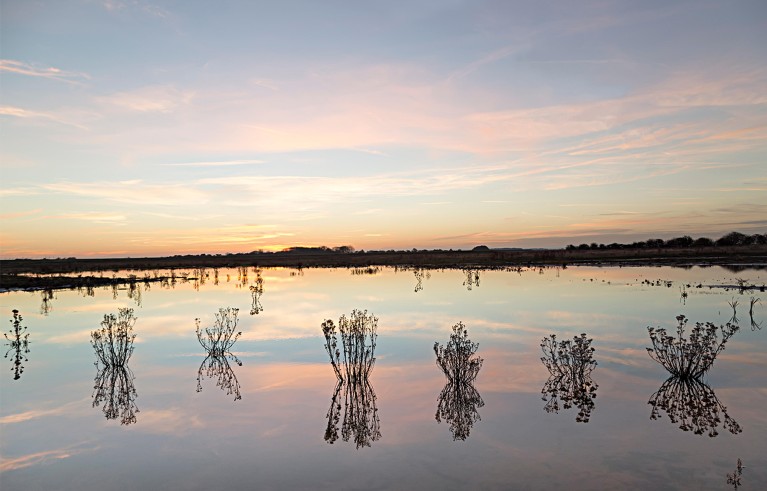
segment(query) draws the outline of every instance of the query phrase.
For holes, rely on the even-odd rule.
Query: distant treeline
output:
[[[659,239],[650,239],[646,241],[634,242],[630,244],[611,243],[606,245],[594,243],[589,244],[583,243],[578,246],[571,244],[566,247],[566,250],[585,250],[634,249],[667,249],[690,248],[713,247],[724,247],[754,245],[763,245],[767,244],[767,234],[758,234],[748,235],[737,232],[731,232],[716,240],[705,237],[694,239],[689,236],[683,236],[667,240]]]

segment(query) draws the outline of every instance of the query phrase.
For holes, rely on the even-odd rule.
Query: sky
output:
[[[767,220],[767,1],[463,1],[459,0],[319,1],[74,0],[66,1],[0,0],[0,257],[141,256],[279,250],[289,246],[351,245],[357,249],[466,249],[482,244],[492,247],[557,247],[585,242],[624,242],[684,235],[718,237],[730,231],[765,233]]]

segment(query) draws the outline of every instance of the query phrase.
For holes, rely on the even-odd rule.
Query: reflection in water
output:
[[[414,270],[414,275],[416,280],[415,293],[419,292],[424,289],[422,284],[424,279],[429,280],[431,277],[431,272],[422,268],[418,268]]]
[[[52,302],[55,298],[53,289],[48,288],[41,290],[41,302],[40,313],[47,316],[53,309]]]
[[[651,419],[655,420],[661,417],[661,410],[667,414],[672,423],[679,424],[680,429],[698,434],[707,433],[711,438],[718,435],[717,429],[720,424],[731,433],[736,434],[742,431],[740,425],[728,415],[726,407],[719,401],[714,392],[701,378],[711,367],[716,358],[732,335],[740,328],[730,323],[723,326],[717,326],[711,322],[703,323],[698,322],[692,330],[688,340],[684,336],[687,320],[685,316],[681,315],[676,318],[678,322],[677,337],[669,336],[664,328],[647,327],[654,347],[647,349],[650,356],[672,374],[651,397],[648,403],[652,406]]]
[[[242,332],[236,331],[238,308],[220,308],[218,313],[216,313],[214,326],[201,330],[200,325],[200,318],[196,319],[196,332],[199,343],[207,351],[207,355],[198,369],[197,384],[197,392],[201,392],[204,375],[216,379],[216,385],[225,391],[227,395],[234,395],[234,401],[241,399],[240,385],[233,370],[229,364],[229,358],[242,367],[242,362],[230,351]]]
[[[439,395],[437,411],[435,417],[438,422],[445,420],[449,425],[454,440],[466,440],[475,422],[481,419],[477,409],[484,406],[484,402],[474,385],[475,380],[483,364],[483,358],[474,355],[478,348],[478,344],[470,341],[464,325],[460,322],[452,328],[453,332],[447,344],[443,346],[435,341],[434,348],[436,356],[436,361],[448,379],[447,383]]]
[[[376,402],[376,395],[369,381],[369,376],[375,362],[374,354],[377,336],[377,318],[364,312],[354,310],[349,318],[344,315],[339,319],[338,328],[341,335],[341,350],[338,346],[335,323],[328,319],[322,323],[322,329],[326,340],[325,347],[330,359],[337,381],[326,418],[328,422],[324,438],[330,445],[338,439],[338,423],[342,418],[341,435],[343,441],[353,440],[357,448],[369,446],[381,437],[380,424]],[[341,417],[341,393],[343,389],[344,408]]]
[[[105,315],[101,324],[102,328],[91,333],[91,342],[98,360],[94,364],[97,369],[94,386],[93,407],[97,407],[103,404],[103,412],[108,420],[120,418],[121,424],[126,425],[137,422],[135,414],[139,411],[135,403],[137,395],[133,381],[135,377],[128,366],[128,362],[132,354],[135,335],[131,332],[136,319],[133,315],[133,309],[120,308],[117,317],[113,314]]]
[[[480,270],[476,269],[463,269],[462,271],[466,277],[463,283],[463,285],[467,287],[467,290],[471,291],[474,286],[479,287],[480,285]]]
[[[672,423],[678,424],[680,429],[701,435],[706,433],[711,437],[718,436],[717,427],[721,422],[723,428],[734,434],[740,433],[742,429],[738,423],[728,415],[727,409],[718,399],[709,385],[695,378],[683,378],[672,376],[664,382],[658,390],[651,397],[648,403],[652,406],[651,419],[655,420],[661,418],[661,410],[666,413]]]
[[[591,378],[591,374],[598,363],[593,359],[594,348],[590,346],[592,339],[587,339],[585,332],[579,336],[575,336],[572,341],[568,340],[557,342],[554,334],[542,339],[541,346],[544,356],[541,360],[547,368],[550,374],[541,391],[543,395],[542,400],[547,402],[544,408],[547,412],[559,412],[561,399],[563,409],[569,409],[575,406],[580,409],[575,422],[589,422],[590,416],[595,406],[594,400],[598,386]]]
[[[252,297],[252,304],[251,308],[250,315],[254,315],[259,313],[264,310],[260,302],[260,298],[264,291],[263,286],[264,281],[261,275],[261,270],[256,268],[256,277],[255,284],[249,287]]]
[[[761,330],[762,322],[757,323],[754,318],[754,307],[756,304],[761,302],[761,298],[753,297],[753,295],[750,299],[750,307],[749,312],[751,327],[752,332],[756,330]]]
[[[727,474],[727,484],[732,485],[734,489],[738,489],[742,484],[741,480],[743,468],[742,462],[740,458],[738,458],[736,468],[734,472]]]
[[[9,331],[10,337],[8,333],[4,333],[5,338],[9,341],[5,344],[10,348],[6,351],[5,358],[13,351],[12,361],[13,365],[12,370],[14,374],[14,380],[18,380],[25,369],[22,363],[28,361],[27,355],[30,351],[28,338],[29,334],[25,332],[28,327],[20,325],[23,319],[18,310],[13,309],[12,314],[13,318],[10,321],[13,327]]]

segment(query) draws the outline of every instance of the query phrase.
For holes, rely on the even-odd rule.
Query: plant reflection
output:
[[[341,438],[345,441],[353,440],[357,449],[369,446],[381,437],[380,424],[376,402],[376,395],[369,380],[369,376],[375,362],[374,354],[377,336],[377,318],[362,311],[354,310],[348,319],[344,314],[339,320],[338,327],[341,337],[341,350],[338,346],[335,323],[329,319],[322,323],[322,329],[326,340],[325,344],[337,381],[326,418],[328,422],[324,438],[326,442],[333,444],[338,438],[339,432],[338,424],[341,420]],[[341,413],[341,398],[343,402],[343,417]]]
[[[103,412],[108,420],[119,418],[122,425],[128,425],[136,422],[135,413],[139,412],[135,402],[137,394],[133,381],[135,377],[128,366],[128,362],[133,352],[133,343],[136,335],[131,332],[136,319],[133,315],[133,309],[120,308],[117,317],[113,314],[104,315],[101,329],[91,332],[91,342],[98,360],[94,364],[98,370],[95,379],[93,398],[93,407],[103,406]]]
[[[740,458],[738,458],[736,468],[734,472],[727,474],[727,484],[732,485],[734,489],[738,489],[742,484],[741,477],[742,479],[742,472],[744,467]]]
[[[53,309],[52,301],[55,297],[53,289],[48,288],[41,290],[41,302],[40,313],[47,316]]]
[[[424,279],[428,280],[431,278],[431,274],[429,271],[422,268],[416,268],[414,271],[414,275],[416,280],[415,293],[419,292],[424,289],[422,284]]]
[[[22,363],[28,361],[27,355],[30,351],[28,338],[29,334],[25,332],[27,327],[21,325],[23,319],[18,310],[13,309],[11,323],[13,327],[8,331],[11,335],[4,333],[5,338],[9,342],[5,344],[10,348],[6,351],[5,358],[13,351],[12,361],[13,365],[12,370],[14,374],[14,380],[18,380],[25,369]]]
[[[652,406],[651,419],[655,420],[662,417],[661,411],[666,413],[672,423],[678,424],[680,429],[714,437],[718,435],[717,427],[720,425],[734,435],[743,431],[740,425],[728,415],[726,407],[719,401],[711,387],[700,379],[708,371],[719,354],[724,348],[726,343],[740,327],[729,323],[720,327],[710,322],[702,323],[698,322],[692,330],[688,340],[684,336],[687,320],[684,314],[676,317],[678,322],[676,338],[667,334],[664,328],[647,327],[653,347],[647,349],[649,355],[672,374],[651,397],[648,403]]]
[[[433,348],[436,355],[436,362],[440,367],[448,380],[438,397],[438,406],[435,418],[438,422],[445,420],[449,425],[454,440],[466,440],[475,422],[481,419],[477,409],[484,406],[484,401],[475,387],[474,383],[483,363],[483,359],[475,355],[479,345],[470,341],[465,326],[460,322],[452,328],[453,332],[447,344],[443,346],[436,341]]]
[[[475,286],[478,287],[480,286],[480,270],[476,269],[464,269],[461,271],[465,274],[465,279],[462,285],[466,286],[468,291],[471,291]]]
[[[219,312],[215,314],[215,322],[213,327],[201,329],[199,318],[195,320],[197,338],[202,347],[207,351],[207,355],[198,369],[197,384],[197,392],[202,392],[202,379],[206,376],[212,379],[216,378],[216,385],[225,391],[227,395],[234,395],[234,401],[241,399],[240,385],[235,374],[228,362],[229,358],[241,367],[243,363],[230,351],[242,332],[236,331],[238,308],[220,308]]]
[[[761,330],[762,322],[756,322],[754,318],[754,307],[757,303],[761,303],[761,299],[757,297],[752,296],[750,299],[750,305],[749,312],[751,328],[752,331]]]
[[[261,270],[256,268],[256,276],[255,285],[251,285],[249,288],[251,292],[252,298],[252,304],[251,308],[250,315],[254,315],[264,310],[260,302],[260,298],[264,290],[263,285],[264,281],[261,275]]]
[[[591,340],[584,333],[579,336],[575,336],[572,341],[568,340],[557,342],[555,334],[543,339],[540,345],[544,355],[541,360],[547,368],[550,374],[541,391],[543,395],[542,400],[546,402],[545,411],[558,413],[561,401],[563,409],[569,409],[575,406],[580,410],[575,421],[587,423],[595,406],[594,400],[597,395],[598,384],[591,379],[591,374],[598,363],[593,359],[594,348],[590,346]]]

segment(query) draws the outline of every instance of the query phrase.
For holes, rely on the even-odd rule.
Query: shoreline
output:
[[[145,274],[116,277],[103,277],[104,272],[132,271],[145,272],[161,270],[235,268],[239,267],[340,268],[393,267],[413,269],[497,269],[586,266],[595,267],[655,267],[666,266],[683,268],[721,266],[735,273],[752,269],[767,269],[767,245],[753,245],[751,246],[672,249],[590,250],[545,250],[419,251],[293,253],[289,252],[175,256],[154,258],[56,259],[24,259],[0,260],[0,292],[27,290],[86,288],[167,281],[171,277]],[[84,273],[102,273],[99,276]]]

